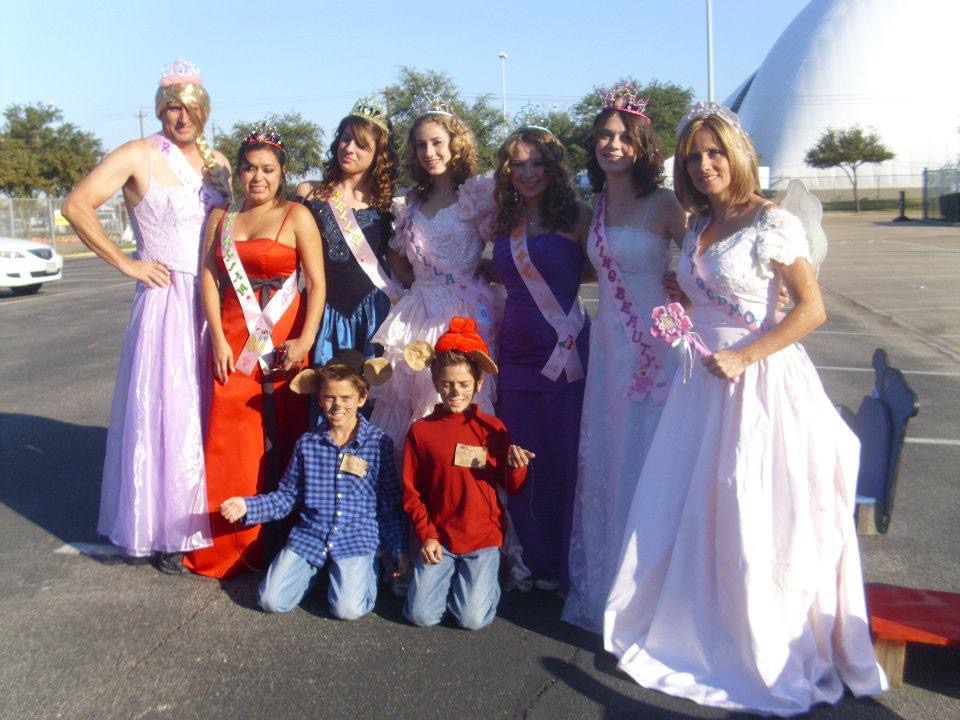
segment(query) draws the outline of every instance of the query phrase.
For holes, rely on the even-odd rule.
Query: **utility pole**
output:
[[[139,119],[140,138],[143,139],[144,137],[144,127],[143,122],[146,115],[145,111],[141,108],[138,113],[137,116]]]
[[[507,52],[502,50],[498,54],[501,64],[501,84],[502,106],[502,115],[504,123],[507,124],[508,122],[506,107],[506,72],[505,67],[508,56]]]

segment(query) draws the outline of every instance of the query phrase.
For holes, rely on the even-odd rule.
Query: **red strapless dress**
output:
[[[275,490],[279,480],[265,458],[263,375],[258,367],[253,377],[235,371],[224,385],[214,382],[205,445],[208,506],[214,545],[186,554],[183,564],[195,573],[218,578],[227,578],[250,569],[266,568],[260,526],[249,528],[227,523],[217,509],[227,497],[253,495]],[[308,398],[292,392],[286,379],[274,383],[276,430],[276,466],[281,474],[285,470],[297,438],[308,428]],[[299,260],[297,250],[267,238],[260,238],[235,243],[237,252],[251,281],[285,278],[296,270]],[[221,314],[224,332],[237,359],[249,336],[239,301],[229,281],[225,279],[226,287]],[[272,337],[274,345],[301,334],[306,306],[298,294],[273,329]],[[219,265],[225,269],[218,250]]]

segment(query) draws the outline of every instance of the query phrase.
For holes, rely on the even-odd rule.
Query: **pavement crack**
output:
[[[557,683],[559,679],[556,675],[551,675],[540,687],[534,695],[526,704],[522,711],[521,717],[526,720],[529,714],[533,709],[535,704],[540,700],[551,687]],[[568,665],[572,665],[575,661],[580,651],[579,648],[574,647],[571,653],[567,656],[563,658],[563,662]]]

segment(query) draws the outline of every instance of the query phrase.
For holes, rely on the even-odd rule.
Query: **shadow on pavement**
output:
[[[47,418],[21,414],[0,413],[0,502],[38,526],[66,542],[85,542],[104,543],[105,539],[96,534],[102,466],[107,428],[75,425]]]
[[[960,647],[931,646],[918,644],[908,644],[906,663],[904,670],[904,683],[950,697],[960,699],[960,680],[957,673],[960,668]]]
[[[519,627],[563,643],[594,653],[603,653],[602,638],[563,621],[560,618],[563,607],[563,600],[557,593],[534,590],[527,592],[513,590],[503,593],[497,612],[497,616]]]

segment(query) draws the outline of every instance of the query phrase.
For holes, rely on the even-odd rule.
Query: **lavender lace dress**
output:
[[[201,243],[206,216],[223,198],[192,172],[176,146],[155,136],[149,140],[160,153],[153,161],[166,162],[184,184],[165,187],[152,174],[146,195],[129,211],[141,259],[162,263],[170,270],[170,286],[151,289],[138,281],[120,355],[104,461],[98,531],[133,556],[193,550],[211,544],[207,512],[203,456],[200,369],[206,358],[205,328],[198,291],[198,275]]]

